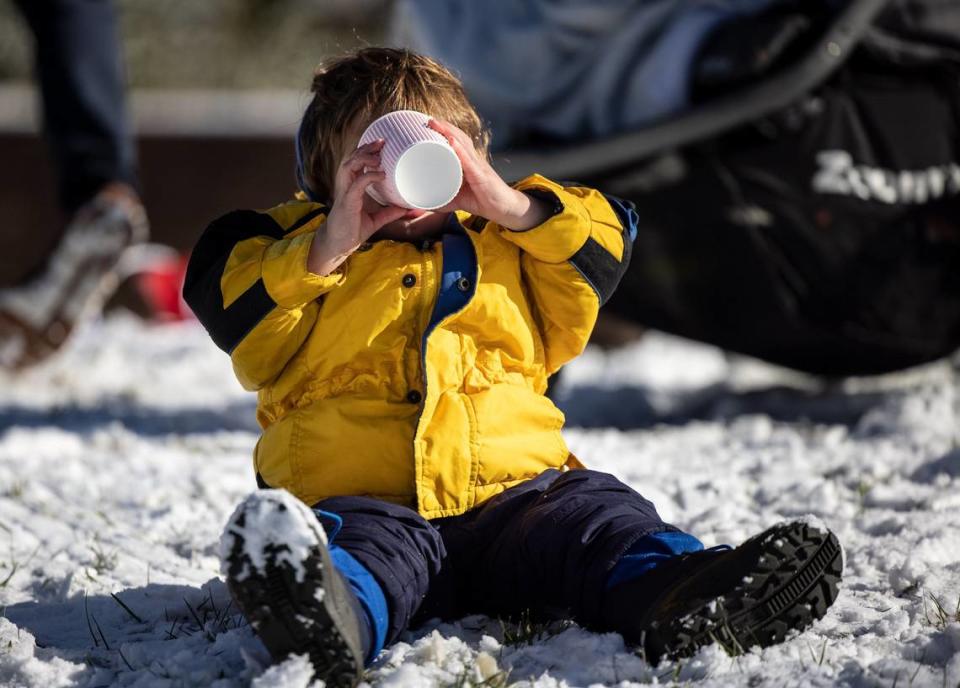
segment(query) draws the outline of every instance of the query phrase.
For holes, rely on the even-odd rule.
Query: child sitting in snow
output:
[[[307,652],[317,675],[331,685],[352,685],[382,648],[420,620],[477,613],[571,618],[592,629],[621,632],[628,642],[643,645],[650,660],[687,655],[717,639],[732,647],[768,646],[821,617],[835,598],[842,565],[839,545],[832,534],[802,523],[776,526],[736,548],[704,549],[698,540],[661,521],[652,503],[611,475],[584,469],[569,452],[561,434],[563,415],[545,395],[548,377],[583,351],[601,305],[613,291],[630,258],[633,208],[591,189],[557,183],[536,175],[508,186],[487,162],[487,133],[456,78],[436,61],[403,51],[370,47],[318,70],[298,136],[298,180],[305,198],[262,211],[235,211],[211,223],[193,252],[183,293],[217,345],[229,353],[241,384],[259,392],[258,419],[264,429],[253,458],[260,488],[236,509],[222,538],[224,570],[236,601],[275,659]],[[463,187],[450,205],[434,213],[379,205],[364,191],[385,176],[378,170],[382,141],[356,147],[365,126],[386,112],[416,109],[434,118],[428,125],[447,139],[463,165]]]

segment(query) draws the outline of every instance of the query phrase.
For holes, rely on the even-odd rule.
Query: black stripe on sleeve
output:
[[[239,242],[259,236],[281,239],[285,233],[282,227],[268,215],[248,210],[232,212],[216,220],[207,227],[191,254],[183,288],[184,299],[204,326],[217,346],[230,354],[240,342],[276,305],[267,292],[261,279],[256,282],[227,308],[223,309],[223,299],[220,283],[228,259],[233,249]]]
[[[622,269],[623,264],[591,237],[585,243],[572,257],[569,261],[592,287],[597,294],[601,305],[604,305],[613,293],[622,275]]]
[[[221,311],[222,315],[215,332],[211,328],[210,333],[217,345],[226,352],[231,354],[247,334],[251,331],[275,308],[276,304],[268,293],[262,279],[259,279],[226,309]]]
[[[621,222],[621,236],[623,240],[623,256],[619,261],[592,237],[571,257],[570,262],[593,288],[597,294],[602,306],[610,299],[628,267],[632,253],[632,248],[636,233],[635,211],[632,204],[628,204],[614,197],[605,196]]]

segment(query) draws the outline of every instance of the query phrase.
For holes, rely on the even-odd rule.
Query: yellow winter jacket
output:
[[[518,233],[461,212],[450,225],[461,234],[457,256],[445,240],[415,244],[385,240],[360,247],[335,273],[322,277],[306,270],[307,255],[315,233],[322,230],[328,209],[315,203],[291,202],[262,212],[236,211],[216,220],[204,232],[191,257],[183,293],[187,301],[218,345],[230,354],[236,374],[245,388],[258,391],[258,420],[264,431],[255,450],[254,465],[262,484],[285,488],[310,505],[330,496],[365,495],[414,507],[427,519],[461,514],[513,485],[568,463],[569,453],[561,434],[564,416],[545,395],[548,376],[583,351],[602,301],[611,294],[628,263],[631,239],[625,228],[628,209],[589,188],[565,187],[535,175],[514,186],[553,202],[554,214],[540,226]]]

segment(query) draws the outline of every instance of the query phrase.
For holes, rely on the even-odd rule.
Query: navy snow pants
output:
[[[536,618],[571,618],[584,625],[597,625],[608,574],[621,557],[638,539],[655,533],[678,530],[662,521],[651,502],[610,474],[587,470],[559,471],[549,469],[534,479],[511,488],[463,515],[427,521],[412,509],[366,497],[335,497],[321,501],[313,508],[338,514],[344,521],[334,541],[367,568],[381,586],[389,608],[388,644],[394,642],[405,629],[434,617],[452,619],[475,613],[507,617],[528,611]]]

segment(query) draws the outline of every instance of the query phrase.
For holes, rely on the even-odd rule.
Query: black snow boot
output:
[[[717,641],[731,655],[739,654],[754,646],[766,647],[782,642],[791,631],[804,629],[823,616],[836,598],[843,568],[841,548],[833,533],[801,521],[772,527],[732,550],[707,550],[680,556],[662,563],[639,578],[619,584],[607,591],[602,612],[604,629],[620,631],[628,643],[642,647],[649,662],[655,664],[663,657],[674,659],[692,655],[701,647]]]
[[[222,570],[236,603],[275,660],[282,661],[292,654],[309,655],[315,678],[324,680],[328,687],[355,686],[360,679],[370,641],[368,622],[359,602],[330,559],[325,532],[313,513],[301,502],[284,490],[260,490],[243,501],[230,518],[221,539]]]

